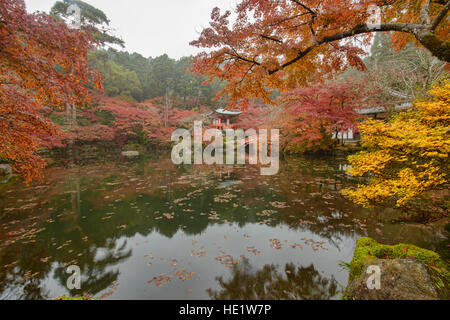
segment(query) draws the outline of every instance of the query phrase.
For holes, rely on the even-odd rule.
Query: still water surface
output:
[[[439,241],[438,232],[431,227],[391,223],[390,219],[396,214],[393,210],[367,210],[352,204],[343,198],[338,191],[357,182],[345,174],[345,160],[333,158],[321,159],[288,159],[281,162],[279,175],[260,177],[260,168],[253,166],[174,166],[166,155],[159,158],[129,160],[121,159],[49,168],[43,184],[28,186],[19,181],[0,185],[0,299],[50,299],[58,296],[87,294],[100,299],[341,299],[342,286],[347,285],[348,272],[338,265],[343,261],[351,261],[357,238],[368,235],[385,243],[409,242],[432,250]],[[82,289],[70,291],[66,287],[68,276],[66,269],[71,265],[80,266],[82,274]]]

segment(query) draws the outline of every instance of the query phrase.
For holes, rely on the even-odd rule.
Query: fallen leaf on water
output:
[[[278,250],[282,249],[282,245],[280,241],[278,240],[280,239],[270,239],[270,247]]]

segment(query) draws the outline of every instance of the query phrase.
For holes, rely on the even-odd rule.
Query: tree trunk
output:
[[[76,125],[77,121],[77,113],[76,106],[74,105],[72,105],[72,124],[73,126]]]
[[[435,56],[439,59],[446,62],[450,62],[450,42],[439,39],[433,32],[429,32],[425,31],[420,31],[415,34],[415,36],[420,43],[426,48]]]

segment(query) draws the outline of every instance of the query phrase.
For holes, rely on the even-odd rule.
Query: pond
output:
[[[174,166],[167,155],[157,158],[99,160],[88,163],[56,166],[46,169],[44,183],[26,186],[21,180],[0,185],[0,299],[50,299],[63,295],[88,295],[103,299],[341,299],[342,286],[347,286],[348,271],[339,264],[351,261],[357,238],[368,236],[385,243],[407,242],[431,249],[441,240],[434,227],[390,222],[397,213],[393,210],[368,210],[352,204],[340,195],[340,189],[358,183],[345,174],[345,158],[306,158],[286,159],[280,162],[280,172],[275,176],[261,176],[257,166]],[[78,265],[82,273],[80,290],[67,290],[68,266]]]

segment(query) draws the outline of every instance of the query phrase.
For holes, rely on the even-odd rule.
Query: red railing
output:
[[[228,125],[224,123],[217,123],[215,124],[211,124],[210,127],[213,128],[221,130],[230,129],[235,129],[236,127],[236,125],[234,124],[230,124]]]

